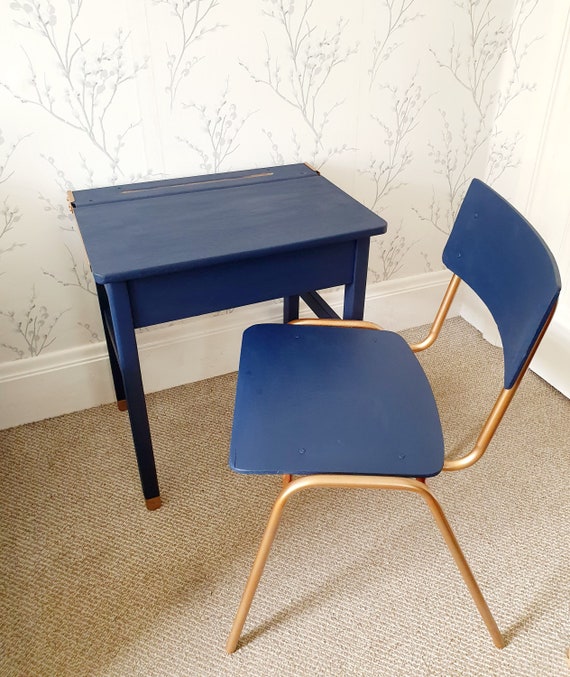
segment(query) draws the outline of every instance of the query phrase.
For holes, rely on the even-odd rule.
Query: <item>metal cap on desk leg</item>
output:
[[[149,511],[155,510],[161,507],[162,503],[161,496],[157,496],[152,498],[148,499],[145,500],[146,506]]]

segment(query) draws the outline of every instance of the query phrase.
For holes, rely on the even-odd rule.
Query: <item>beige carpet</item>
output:
[[[570,402],[534,375],[528,374],[486,457],[475,468],[431,481],[509,646],[502,651],[495,649],[427,509],[417,497],[389,492],[314,490],[291,501],[249,617],[240,649],[232,656],[225,655],[224,642],[280,479],[235,476],[226,468],[235,374],[150,395],[148,402],[164,506],[153,514],[146,511],[140,492],[127,417],[111,405],[1,432],[0,675],[24,677],[96,676],[323,675],[533,677],[570,675],[565,653],[570,643]],[[449,320],[439,341],[423,358],[442,410],[450,452],[469,441],[501,385],[501,355],[460,319]]]

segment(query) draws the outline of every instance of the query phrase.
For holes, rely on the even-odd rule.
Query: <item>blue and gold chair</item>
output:
[[[503,639],[439,503],[424,480],[440,473],[469,467],[482,457],[515,393],[553,315],[561,287],[556,262],[540,236],[514,208],[481,181],[472,180],[443,253],[443,262],[454,273],[427,339],[411,347],[399,335],[364,321],[322,320],[298,320],[286,325],[255,325],[244,333],[238,378],[229,465],[235,472],[283,475],[283,486],[273,508],[226,645],[227,652],[235,651],[285,505],[290,497],[303,489],[314,487],[370,488],[406,491],[420,495],[428,506],[496,646],[504,647]],[[437,337],[461,280],[472,288],[489,309],[499,329],[504,354],[504,385],[472,450],[459,459],[445,460],[441,421],[430,385],[414,353],[429,347]]]

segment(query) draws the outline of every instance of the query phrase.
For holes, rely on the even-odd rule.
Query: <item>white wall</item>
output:
[[[93,285],[81,243],[65,201],[66,190],[151,178],[182,176],[305,160],[389,221],[389,233],[373,243],[369,272],[370,294],[377,299],[420,294],[419,275],[429,291],[440,284],[440,254],[452,221],[471,176],[484,177],[518,205],[532,147],[552,88],[551,68],[559,51],[564,0],[462,0],[457,3],[424,3],[419,0],[239,0],[13,0],[0,4],[0,57],[4,66],[0,79],[0,378],[8,425],[106,400],[107,387],[90,370],[103,355],[102,333]],[[217,318],[201,318],[170,331],[185,337],[220,332]],[[194,363],[187,377],[198,377],[226,367],[217,352],[199,352],[199,364]],[[142,331],[141,342],[161,343],[165,329]],[[409,302],[419,313],[405,315],[407,323],[419,324],[426,306]],[[49,397],[61,383],[69,385],[65,397]],[[392,314],[382,300],[373,307]],[[253,314],[276,312],[271,304]],[[242,311],[244,323],[254,317]],[[47,376],[59,373],[57,384]],[[399,328],[405,320],[393,317]]]
[[[562,281],[562,291],[554,319],[532,364],[532,369],[570,398],[570,197],[567,160],[570,149],[570,79],[570,6],[565,2],[549,3],[549,23],[545,34],[540,37],[540,58],[528,62],[527,76],[540,85],[524,107],[524,115],[513,118],[513,110],[496,122],[496,126],[517,124],[520,137],[517,142],[519,157],[518,165],[495,181],[496,188],[510,199],[541,233],[551,248],[559,265]],[[499,338],[493,322],[472,298],[461,308],[462,314],[483,332],[490,342],[498,344]]]

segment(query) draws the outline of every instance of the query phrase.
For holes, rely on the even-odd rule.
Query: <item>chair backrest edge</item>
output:
[[[443,252],[443,263],[454,273],[470,286],[489,309],[497,325],[503,346],[504,360],[504,386],[509,389],[516,382],[557,301],[561,286],[558,266],[545,241],[527,220],[501,196],[479,179],[474,179],[468,189]]]

